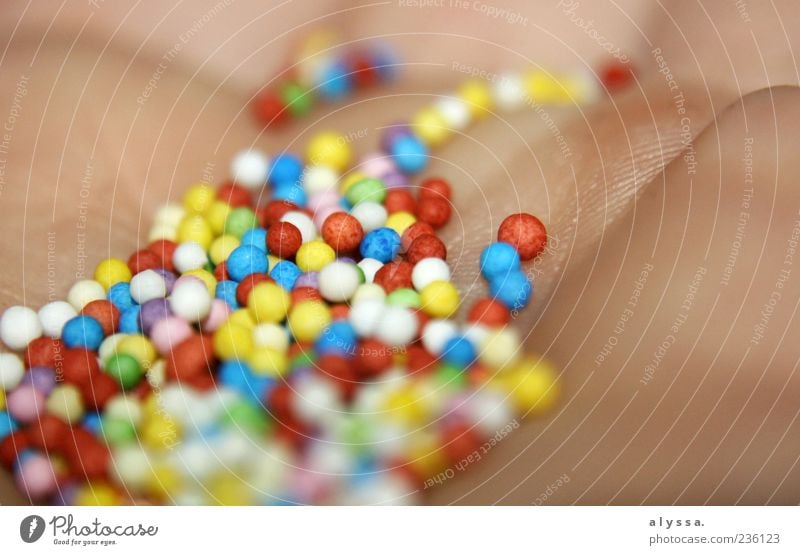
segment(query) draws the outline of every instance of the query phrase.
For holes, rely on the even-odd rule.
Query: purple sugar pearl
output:
[[[175,284],[177,277],[174,273],[166,269],[162,268],[158,268],[153,270],[163,277],[165,282],[166,287],[167,295],[171,294]]]
[[[27,373],[23,377],[21,383],[32,386],[46,396],[50,394],[56,384],[56,375],[54,369],[42,366],[35,367],[31,367]]]
[[[140,319],[141,328],[146,335],[149,335],[154,325],[159,321],[173,314],[166,299],[162,298],[149,300],[141,306]]]
[[[319,288],[318,272],[308,272],[299,276],[295,284],[294,288],[301,287],[311,287],[317,289]]]

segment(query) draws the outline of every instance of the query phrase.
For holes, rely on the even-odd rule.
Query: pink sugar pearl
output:
[[[179,317],[171,316],[158,321],[153,327],[151,331],[150,338],[153,344],[159,353],[163,355],[170,353],[175,346],[189,337],[193,334],[193,330],[190,324]]]
[[[8,412],[13,418],[22,423],[30,423],[36,420],[45,407],[45,397],[39,390],[29,385],[24,385],[16,389],[7,395],[6,403]]]
[[[316,193],[310,196],[308,200],[308,208],[313,212],[315,212],[321,208],[326,206],[337,205],[339,201],[339,195],[334,191],[323,191],[325,192]]]
[[[226,302],[220,299],[213,299],[209,314],[203,322],[201,327],[204,332],[212,332],[218,329],[228,318],[231,312],[230,308]]]
[[[319,209],[314,213],[313,219],[314,225],[318,228],[316,229],[321,229],[325,221],[331,214],[339,212],[344,212],[344,209],[340,205],[336,204],[337,205],[331,205],[325,206]]]
[[[364,157],[361,161],[357,170],[371,177],[380,178],[386,174],[396,171],[398,171],[391,157],[381,153],[375,153]]]
[[[15,473],[15,479],[18,489],[27,494],[30,498],[35,500],[43,498],[55,492],[57,483],[54,470],[49,459],[41,455],[36,454],[28,457],[24,460]]]

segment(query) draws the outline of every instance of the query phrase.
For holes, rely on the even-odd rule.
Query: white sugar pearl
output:
[[[373,283],[374,277],[377,272],[383,265],[383,263],[376,259],[370,258],[363,258],[358,264],[364,273],[366,283]]]
[[[7,391],[13,390],[20,382],[24,375],[25,369],[22,361],[19,356],[12,353],[0,353],[0,390]]]
[[[185,469],[184,471],[193,479],[201,482],[211,477],[218,468],[219,462],[208,444],[204,440],[197,440],[183,441],[175,452],[177,460],[176,464]]]
[[[139,304],[143,304],[150,300],[161,298],[165,297],[167,293],[165,280],[161,275],[153,270],[148,269],[137,274],[131,279],[130,286],[130,293],[132,298]]]
[[[384,226],[388,217],[388,213],[384,206],[373,201],[365,201],[358,203],[349,213],[361,223],[364,233],[368,233],[376,229]]]
[[[391,346],[399,346],[406,345],[415,339],[418,327],[418,321],[416,315],[408,308],[391,306],[387,308],[379,320],[375,333],[376,338]]]
[[[117,483],[131,489],[138,491],[142,490],[152,475],[152,462],[145,451],[137,445],[130,445],[115,450],[112,454],[113,464],[109,466]]]
[[[44,335],[53,338],[60,338],[63,327],[67,321],[77,316],[77,312],[73,306],[69,303],[64,301],[54,301],[42,306],[38,312],[38,316]]]
[[[270,167],[270,161],[268,157],[262,153],[256,150],[245,150],[238,153],[234,158],[230,167],[230,172],[233,179],[236,183],[249,189],[254,190],[260,188],[266,183],[267,177]]]
[[[339,261],[334,261],[323,267],[319,274],[319,291],[323,298],[329,301],[337,303],[346,301],[352,298],[353,295],[360,284],[361,275],[355,264]]]
[[[175,267],[181,274],[192,270],[203,268],[208,262],[208,257],[206,252],[201,245],[192,241],[179,244],[173,253],[173,263]]]
[[[354,304],[351,308],[348,314],[348,319],[356,333],[361,337],[370,337],[375,331],[382,316],[386,309],[386,305],[382,300],[376,299],[366,299]]]
[[[258,325],[253,328],[253,340],[256,346],[272,348],[280,352],[285,352],[289,346],[289,338],[288,331],[283,327],[277,324],[271,323],[264,323]]]
[[[307,423],[317,425],[328,419],[335,418],[343,409],[339,391],[333,381],[314,376],[308,376],[303,379],[297,381],[295,385],[295,394],[291,399],[293,411],[299,419]]]
[[[33,340],[42,335],[42,328],[37,313],[28,307],[20,306],[14,306],[7,309],[0,320],[0,338],[5,345],[14,350],[22,350]]]
[[[344,475],[352,472],[354,462],[353,455],[348,445],[341,444],[322,441],[312,441],[308,449],[306,462],[310,470],[324,475],[333,476]]]
[[[434,106],[437,111],[442,117],[450,128],[457,130],[463,130],[469,125],[471,117],[469,106],[460,98],[447,96],[437,99]]]
[[[99,282],[92,280],[81,280],[72,285],[68,293],[67,300],[77,311],[82,310],[86,304],[96,300],[106,299],[106,293],[104,288]]]
[[[343,495],[343,504],[348,505],[368,506],[373,505],[413,505],[419,502],[417,490],[410,482],[397,475],[385,473],[371,475]]]
[[[129,422],[137,427],[143,418],[143,412],[141,404],[135,401],[132,395],[120,395],[113,396],[107,403],[104,408],[104,415],[124,421]]]
[[[524,106],[526,99],[524,84],[521,77],[517,74],[502,74],[493,84],[493,98],[500,109],[508,111],[516,110]]]
[[[207,286],[199,280],[191,279],[177,283],[170,297],[170,307],[175,315],[189,322],[197,322],[205,318],[210,312],[212,300]]]
[[[432,354],[436,356],[440,355],[446,342],[458,334],[458,326],[452,321],[440,319],[431,319],[423,329],[421,338],[423,346]]]
[[[152,242],[164,239],[164,240],[175,241],[177,237],[177,227],[159,223],[155,223],[151,228],[148,234],[148,242]]]
[[[394,423],[384,422],[379,422],[369,427],[368,431],[369,435],[369,448],[379,457],[385,460],[390,460],[399,458],[408,453],[408,432],[403,428]],[[374,418],[371,414],[369,418]]]
[[[576,102],[589,103],[596,101],[600,97],[602,90],[602,86],[600,82],[590,70],[584,68],[570,74],[567,79],[574,93]]]
[[[434,281],[450,281],[451,275],[450,269],[447,263],[443,259],[432,257],[421,259],[414,267],[411,276],[413,285],[417,291],[420,291],[426,286]]]
[[[384,301],[386,297],[386,291],[380,286],[373,283],[366,283],[359,285],[351,299],[352,304],[356,304],[362,301],[369,299]]]
[[[308,195],[312,195],[328,191],[335,190],[338,179],[338,174],[332,168],[325,166],[313,166],[306,169],[302,178],[304,188]]]
[[[512,363],[519,357],[521,341],[517,329],[507,326],[496,330],[491,330],[480,344],[479,354],[479,360],[494,369],[500,369]]]
[[[486,338],[490,333],[491,330],[487,327],[481,324],[473,323],[475,324],[467,324],[462,327],[462,335],[470,341],[474,346],[478,346],[482,345]]]
[[[304,213],[299,211],[289,211],[280,218],[280,221],[290,223],[297,227],[300,232],[303,243],[305,243],[316,239],[317,235],[317,229],[311,217]]]
[[[484,388],[474,392],[465,402],[464,410],[469,422],[474,424],[483,436],[491,436],[513,420],[513,411],[506,397],[499,392]]]
[[[160,207],[156,212],[154,220],[155,223],[174,228],[178,226],[186,215],[186,211],[182,205],[177,203],[169,203]]]

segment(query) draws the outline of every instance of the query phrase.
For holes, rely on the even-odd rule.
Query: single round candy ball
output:
[[[154,270],[146,270],[133,277],[130,283],[130,292],[133,299],[140,305],[154,299],[164,298],[167,293],[166,282],[163,276]]]
[[[106,292],[101,284],[94,280],[81,280],[73,284],[68,293],[67,300],[78,312],[87,304],[92,301],[106,298]]]
[[[370,177],[366,177],[352,184],[346,191],[345,197],[351,205],[356,205],[362,202],[369,201],[378,203],[382,203],[386,197],[386,188],[383,182],[376,178]]]
[[[421,291],[433,281],[450,281],[451,275],[450,269],[447,263],[440,258],[423,258],[415,264],[412,271],[411,278],[414,287],[417,291]]]
[[[129,282],[132,276],[129,266],[123,261],[115,258],[109,258],[102,261],[97,265],[94,276],[96,281],[102,285],[107,290],[114,284],[120,282]]]
[[[39,454],[34,454],[22,460],[15,474],[15,481],[18,489],[33,500],[40,500],[54,493],[58,487],[57,480],[57,474],[50,460],[46,457]]]
[[[121,314],[120,310],[110,301],[106,300],[97,300],[89,303],[79,312],[84,315],[90,316],[99,322],[103,330],[105,336],[113,335],[119,325]]]
[[[320,272],[319,277],[319,289],[322,297],[331,302],[345,302],[352,298],[362,279],[362,273],[355,264],[339,261],[335,261],[325,266]]]
[[[322,236],[326,243],[330,245],[338,253],[348,253],[355,252],[358,248],[364,236],[364,231],[360,222],[353,216],[344,212],[336,212],[326,218],[322,227]]]
[[[414,135],[406,134],[398,136],[391,144],[389,151],[395,163],[400,170],[406,173],[416,173],[424,169],[428,162],[428,150],[424,143]]]
[[[515,248],[511,244],[500,242],[489,244],[482,252],[480,258],[480,269],[483,276],[488,280],[490,280],[497,276],[504,276],[511,272],[519,270],[520,266],[520,257]]]
[[[240,238],[247,232],[258,226],[258,220],[256,215],[252,209],[248,207],[240,207],[232,210],[229,214],[225,221],[224,228],[224,233],[235,237]]]
[[[26,385],[16,388],[7,395],[6,402],[8,414],[20,423],[27,424],[35,421],[44,410],[46,400],[43,393],[31,385]]]
[[[422,305],[422,309],[425,313],[434,318],[446,318],[454,314],[458,307],[460,300],[459,294],[455,286],[449,281],[436,280],[430,283],[420,291],[420,300]]]
[[[254,320],[259,323],[265,322],[270,323],[278,323],[284,320],[291,305],[291,300],[289,295],[284,288],[276,283],[264,282],[256,285],[252,290],[248,296],[247,303],[248,309]]]
[[[524,273],[518,270],[503,274],[490,279],[489,286],[491,296],[501,302],[510,310],[519,310],[527,305],[533,293],[533,286]]]
[[[299,181],[303,170],[303,164],[299,157],[293,154],[287,153],[283,153],[274,157],[269,172],[269,182],[276,185],[283,183],[293,183]]]
[[[62,340],[65,346],[69,348],[84,348],[95,351],[98,349],[103,340],[104,336],[103,329],[100,323],[94,318],[84,315],[79,315],[67,322],[64,327],[62,333]]]
[[[432,319],[422,328],[421,340],[423,345],[428,352],[435,356],[439,356],[443,350],[445,345],[451,338],[456,336],[458,332],[458,327],[453,321],[441,319]]]
[[[184,278],[176,284],[176,285],[169,300],[172,313],[188,322],[198,322],[204,319],[210,312],[212,299],[206,285],[198,279],[192,279]]]
[[[104,363],[104,371],[117,381],[123,389],[127,390],[136,386],[141,379],[142,375],[141,369],[139,363],[133,356],[122,353],[114,355]]]
[[[231,253],[226,262],[226,267],[229,274],[234,281],[241,281],[247,276],[254,273],[266,273],[268,269],[268,262],[267,257],[264,251],[256,247],[240,246]]]
[[[0,337],[5,345],[14,350],[22,350],[33,340],[42,335],[42,328],[37,313],[31,309],[23,306],[14,306],[7,309],[0,320]]]
[[[267,156],[260,152],[255,150],[246,150],[237,154],[231,163],[230,172],[235,183],[251,190],[257,189],[266,184],[267,177],[269,170],[270,162]]]
[[[351,211],[350,214],[359,221],[364,232],[368,233],[384,226],[388,217],[387,209],[379,203],[368,201],[357,204]]]
[[[85,410],[83,400],[79,388],[71,384],[62,384],[55,387],[50,394],[46,403],[46,407],[49,413],[59,418],[69,424],[75,424],[80,421],[84,414]]]
[[[450,201],[452,197],[452,191],[451,187],[447,181],[441,178],[433,177],[425,180],[420,184],[419,195],[419,199],[440,198]]]
[[[501,224],[498,230],[498,241],[510,244],[517,250],[521,259],[525,261],[533,259],[544,250],[547,242],[547,232],[545,226],[539,219],[532,215],[524,213],[519,213],[507,217]]]
[[[266,238],[266,245],[269,253],[284,259],[293,258],[303,242],[301,232],[296,226],[289,222],[278,222],[269,227]]]
[[[395,231],[386,227],[382,227],[368,233],[364,238],[360,247],[360,252],[363,257],[368,258],[373,258],[381,262],[386,263],[392,261],[399,253],[401,242],[399,234]]]
[[[302,245],[298,251],[296,257],[296,265],[304,272],[317,272],[333,261],[336,257],[335,251],[325,242],[318,240],[313,240]]]
[[[418,321],[413,311],[403,307],[393,306],[387,306],[383,312],[377,324],[375,331],[375,338],[391,346],[397,347],[407,345],[415,339],[418,329]]]
[[[303,175],[302,179],[303,185],[309,195],[327,192],[335,189],[339,176],[335,170],[329,167],[320,165],[307,168]]]
[[[417,209],[417,216],[420,221],[427,223],[436,229],[443,227],[449,221],[452,211],[450,201],[443,197],[438,195],[430,194],[430,196],[420,198]]]
[[[173,254],[172,258],[173,264],[176,270],[181,273],[187,272],[192,270],[204,268],[208,263],[208,255],[201,245],[195,242],[189,241],[178,245]]]
[[[412,283],[412,279],[413,265],[405,261],[393,261],[382,266],[374,275],[373,282],[383,288],[386,293],[390,293],[398,289],[411,287]]]
[[[481,324],[490,327],[496,327],[505,326],[510,320],[510,314],[507,307],[499,301],[491,298],[481,298],[476,301],[471,308],[468,314],[467,320],[472,323]]]
[[[441,355],[445,362],[452,364],[460,368],[465,368],[472,364],[477,356],[475,347],[469,339],[461,335],[456,335],[445,342]]]
[[[442,118],[451,129],[462,131],[470,124],[471,116],[469,107],[462,99],[451,96],[445,96],[437,99],[434,105]]]
[[[12,353],[0,353],[0,390],[7,391],[11,391],[19,384],[23,377],[25,370],[23,363],[19,356]]]
[[[355,331],[360,337],[367,337],[372,336],[386,308],[386,306],[382,299],[367,298],[354,303],[348,315],[348,320]]]
[[[421,260],[427,258],[438,258],[443,260],[447,258],[447,250],[445,245],[437,236],[430,234],[424,234],[413,241],[409,247],[405,257],[410,263],[415,264]]]
[[[340,172],[347,168],[351,161],[352,153],[346,139],[335,133],[329,132],[324,132],[316,135],[309,141],[306,153],[306,158],[308,165],[313,166],[321,165],[329,167]]]
[[[289,328],[296,340],[300,342],[305,342],[314,341],[319,335],[330,323],[332,318],[330,310],[325,303],[314,301],[305,301],[299,303],[291,308],[288,318]]]
[[[67,302],[63,301],[53,301],[40,308],[38,312],[38,316],[44,335],[52,338],[56,338],[60,337],[64,324],[69,320],[77,315],[77,312],[73,306]],[[124,287],[128,291],[127,283],[120,287]]]

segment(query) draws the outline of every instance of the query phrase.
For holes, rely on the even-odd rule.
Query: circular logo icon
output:
[[[45,530],[45,521],[40,515],[30,515],[23,519],[20,525],[20,535],[22,540],[27,543],[33,543],[40,539]]]

